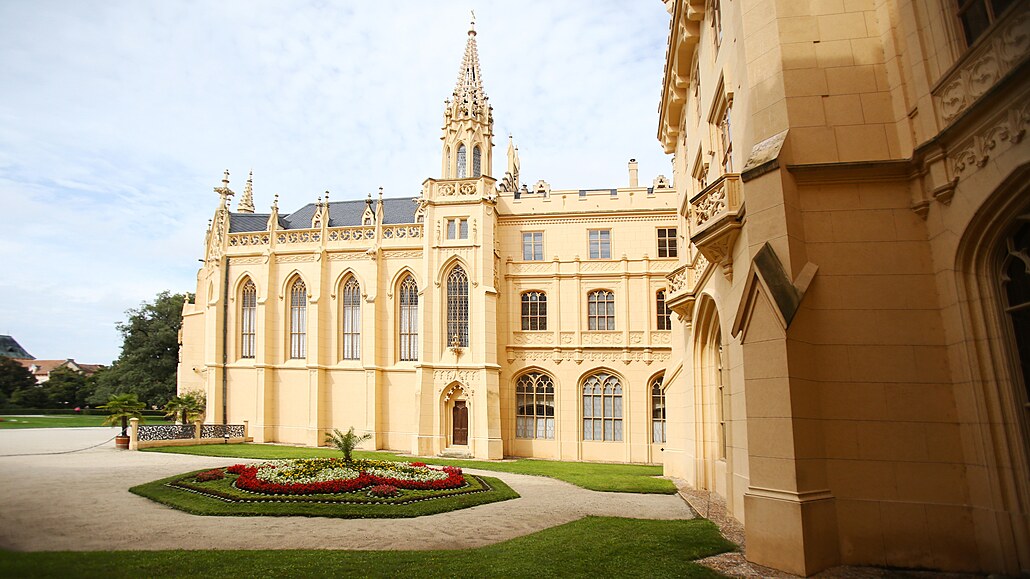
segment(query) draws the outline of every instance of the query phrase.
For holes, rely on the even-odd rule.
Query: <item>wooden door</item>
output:
[[[452,443],[455,445],[468,445],[468,409],[465,401],[455,401],[452,411]]]

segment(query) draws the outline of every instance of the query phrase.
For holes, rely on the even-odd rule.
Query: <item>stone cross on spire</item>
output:
[[[225,207],[228,203],[228,198],[234,195],[234,193],[229,187],[229,170],[225,169],[222,181],[222,186],[213,188],[214,192],[218,193],[220,198],[220,204]]]
[[[486,97],[483,91],[476,40],[475,19],[473,12],[465,51],[454,93],[454,106],[459,116],[477,116],[481,113],[486,102]]]

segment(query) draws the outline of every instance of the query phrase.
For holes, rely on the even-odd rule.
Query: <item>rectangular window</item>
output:
[[[523,232],[522,236],[523,248],[523,260],[530,261],[543,261],[543,232]]]
[[[465,218],[457,218],[453,219],[447,219],[447,239],[451,240],[456,239],[468,239],[468,220]]]
[[[607,230],[589,230],[589,255],[590,259],[611,259],[611,231]]]
[[[678,257],[677,244],[677,228],[657,228],[658,242],[657,249],[658,257],[663,258]]]
[[[546,294],[542,292],[526,292],[522,294],[521,303],[521,329],[524,331],[542,331],[547,329],[547,307]]]
[[[656,298],[657,326],[657,330],[671,330],[671,322],[670,311],[666,304],[666,297],[665,290],[657,291]]]
[[[606,290],[600,290],[588,293],[588,330],[595,331],[610,331],[616,329],[614,321],[615,315],[615,310],[614,293]]]

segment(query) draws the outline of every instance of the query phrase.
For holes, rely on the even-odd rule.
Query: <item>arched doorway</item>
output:
[[[726,360],[719,315],[715,301],[706,295],[701,298],[695,318],[694,343],[693,349],[695,374],[695,416],[698,465],[697,481],[704,488],[715,491],[721,495],[727,496],[726,476],[730,442],[728,388],[726,381]]]

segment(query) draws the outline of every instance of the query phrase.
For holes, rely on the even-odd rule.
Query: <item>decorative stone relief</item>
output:
[[[629,343],[632,345],[638,345],[644,342],[644,332],[629,332]]]
[[[568,345],[573,343],[575,339],[575,332],[562,332],[560,338],[562,344]]]
[[[280,255],[276,256],[276,263],[302,263],[315,261],[315,256],[310,254],[300,254],[298,255]]]
[[[515,332],[512,338],[512,343],[518,345],[546,345],[553,344],[554,340],[554,334],[549,332],[545,333],[521,332]]]
[[[231,263],[234,265],[257,265],[265,263],[267,259],[265,256],[258,256],[256,257],[235,257],[231,258]]]
[[[330,261],[350,261],[363,259],[367,257],[365,253],[366,252],[355,251],[351,252],[339,252],[329,253],[328,257]]]
[[[582,262],[581,271],[586,272],[614,272],[619,271],[621,266],[620,262]]]
[[[508,272],[512,274],[543,273],[548,273],[552,271],[553,267],[550,263],[544,262],[532,262],[530,263],[511,263],[508,268]]]
[[[993,153],[1000,152],[1002,144],[1013,145],[1022,141],[1025,136],[1027,127],[1030,123],[1030,101],[1007,111],[986,125],[984,129],[973,135],[956,147],[954,152],[949,155],[953,164],[954,174],[959,177],[968,171],[973,171],[986,165]]]
[[[671,332],[665,331],[656,331],[651,333],[651,343],[659,345],[667,345],[671,343]]]
[[[266,245],[269,243],[270,237],[268,233],[257,233],[255,234],[247,233],[241,234],[230,234],[228,244],[230,247],[260,245]]]
[[[385,257],[389,259],[392,258],[420,258],[423,254],[422,250],[395,250],[391,251],[385,251]]]
[[[450,382],[457,381],[466,384],[470,384],[478,382],[479,372],[475,370],[459,370],[453,369],[441,370],[439,369],[434,371],[434,380],[441,382]]]
[[[623,343],[622,334],[621,332],[587,332],[582,334],[581,340],[584,345],[615,345]]]

